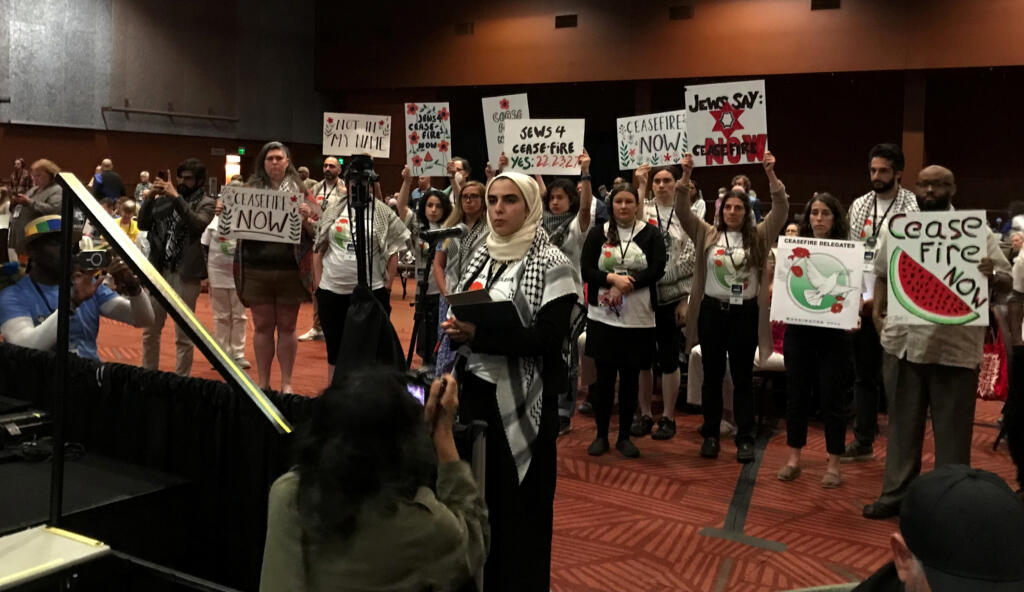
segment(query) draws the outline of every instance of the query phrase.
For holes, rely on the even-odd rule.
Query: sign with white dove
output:
[[[864,248],[863,242],[799,237],[781,237],[778,244],[770,319],[788,324],[840,329],[852,329],[858,327]]]
[[[219,219],[219,233],[229,240],[248,239],[291,244],[298,244],[301,238],[302,228],[302,220],[298,210],[299,206],[305,198],[301,192],[279,191],[228,185],[223,188],[219,197],[224,207]]]

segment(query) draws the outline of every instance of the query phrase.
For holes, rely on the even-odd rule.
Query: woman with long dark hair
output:
[[[449,374],[433,382],[426,408],[409,393],[405,376],[393,370],[358,370],[317,398],[308,423],[297,442],[297,466],[276,480],[270,491],[267,534],[260,585],[261,592],[298,592],[328,590],[454,590],[480,569],[486,556],[489,533],[487,510],[467,463],[459,459],[453,437],[453,424],[458,405],[457,385]]]
[[[440,229],[443,222],[449,218],[453,210],[452,200],[440,190],[431,189],[422,194],[415,207],[415,217],[411,228],[413,249],[416,260],[416,272],[419,279],[426,277],[428,282],[428,290],[421,309],[425,315],[419,328],[417,344],[417,351],[424,365],[433,365],[435,361],[435,348],[438,338],[438,317],[440,298],[440,289],[432,264],[429,270],[426,263],[429,255],[429,243],[420,238],[420,231]],[[404,166],[402,172],[403,183],[399,192],[397,207],[398,217],[404,220],[407,215],[412,179],[408,166]],[[416,293],[418,298],[419,294],[417,285]]]
[[[464,345],[465,361],[458,375],[462,388],[462,419],[487,421],[486,492],[493,541],[485,570],[486,590],[549,590],[553,504],[556,475],[557,395],[565,389],[566,371],[561,352],[569,330],[569,318],[577,297],[571,264],[551,242],[541,224],[543,208],[536,180],[520,173],[510,172],[496,175],[487,185],[487,218],[490,230],[484,247],[476,251],[459,281],[459,291],[486,290],[492,300],[511,300],[522,324],[515,328],[487,329],[452,317],[442,325],[454,344]]]
[[[656,335],[655,328],[656,284],[664,272],[667,254],[664,241],[655,227],[643,221],[639,194],[631,184],[621,183],[612,189],[612,220],[591,230],[586,238],[581,257],[583,279],[587,282],[588,318],[585,354],[594,360],[598,378],[591,394],[598,434],[587,450],[590,455],[603,455],[609,448],[608,432],[615,392],[616,376],[619,380],[619,422],[616,449],[627,458],[639,457],[639,451],[630,439],[630,428],[637,405],[640,372],[651,368]]]
[[[828,455],[827,464],[822,481],[823,488],[835,488],[841,486],[840,458],[845,449],[846,416],[843,409],[852,389],[854,377],[852,339],[850,333],[844,330],[790,324],[786,326],[784,341],[784,358],[787,375],[787,400],[786,421],[787,443],[790,449],[789,457],[777,475],[780,480],[792,481],[801,474],[801,449],[806,445],[809,408],[815,389],[818,393]],[[824,239],[847,240],[849,231],[845,212],[838,200],[828,193],[819,193],[807,204],[800,226],[800,236]],[[855,300],[847,306],[858,306]]]
[[[270,388],[271,367],[276,352],[281,374],[281,393],[292,393],[291,381],[297,349],[296,322],[301,303],[309,299],[309,286],[312,281],[311,251],[314,228],[312,219],[320,210],[311,198],[292,162],[289,149],[280,142],[272,141],[263,145],[256,158],[256,169],[245,184],[249,187],[288,191],[305,196],[299,210],[303,219],[303,231],[298,245],[252,240],[239,240],[236,244],[236,285],[239,299],[252,310],[254,330],[253,344],[258,374],[258,386],[263,389]]]
[[[698,251],[686,319],[697,319],[697,331],[686,331],[686,353],[699,342],[701,346],[703,371],[702,402],[703,418],[701,456],[715,459],[720,453],[720,431],[723,407],[722,383],[728,358],[734,389],[734,414],[737,425],[736,441],[738,462],[745,463],[754,461],[754,405],[752,387],[752,370],[755,351],[759,347],[764,360],[772,353],[772,338],[769,320],[769,293],[772,279],[769,275],[768,255],[771,243],[779,233],[788,216],[788,198],[784,186],[774,173],[775,157],[766,151],[762,162],[770,184],[772,208],[762,222],[755,225],[753,212],[746,191],[735,187],[724,195],[714,226],[697,217],[691,210],[692,188],[689,181],[693,167],[693,157],[687,153],[683,160],[683,177],[676,185],[676,214]]]

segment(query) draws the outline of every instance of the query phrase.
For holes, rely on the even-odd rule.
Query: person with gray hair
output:
[[[297,167],[298,174],[302,180],[302,184],[305,189],[311,191],[315,190],[318,182],[310,177],[310,171],[308,167],[304,166]]]
[[[136,186],[134,192],[134,199],[136,203],[141,203],[148,195],[149,190],[153,184],[150,181],[150,172],[144,170],[139,173],[139,182]]]

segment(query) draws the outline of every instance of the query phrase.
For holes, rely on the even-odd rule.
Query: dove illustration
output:
[[[805,267],[808,281],[813,287],[813,289],[804,291],[804,298],[811,306],[819,306],[824,297],[830,295],[843,299],[849,293],[856,290],[851,287],[838,284],[840,272],[836,272],[828,276],[823,275],[813,264],[808,257],[805,261]]]

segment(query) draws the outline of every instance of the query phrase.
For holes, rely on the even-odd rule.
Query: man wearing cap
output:
[[[0,292],[0,332],[7,343],[40,350],[53,350],[57,340],[57,315],[61,266],[61,218],[57,214],[33,219],[25,227],[26,248],[32,261],[28,274],[15,284]],[[100,315],[137,327],[145,327],[153,322],[153,312],[148,298],[142,290],[139,281],[123,261],[117,260],[109,267],[108,272],[127,296],[120,296],[102,283],[102,276],[74,267],[72,272],[71,317],[68,350],[84,358],[99,360],[96,344]]]
[[[876,281],[874,288],[873,321],[883,349],[883,377],[888,405],[888,426],[886,456],[881,495],[876,501],[863,507],[862,516],[871,519],[883,519],[896,516],[908,487],[921,470],[921,456],[927,417],[930,410],[935,446],[935,466],[970,463],[977,386],[986,328],[982,326],[902,325],[886,320],[889,254],[889,231],[883,230],[879,235],[878,256],[874,258]],[[945,167],[934,165],[925,168],[919,173],[916,184],[917,202],[922,212],[941,212],[951,210],[956,188],[953,173]],[[1008,292],[1012,282],[1009,263],[1001,251],[998,237],[986,226],[986,248],[981,255],[977,270],[988,278],[991,292]]]
[[[1024,590],[1024,506],[1004,481],[995,474],[963,465],[947,465],[918,478],[909,488],[900,513],[900,530],[889,536],[893,559],[857,587],[854,592],[904,591],[909,592],[1005,592]]]

